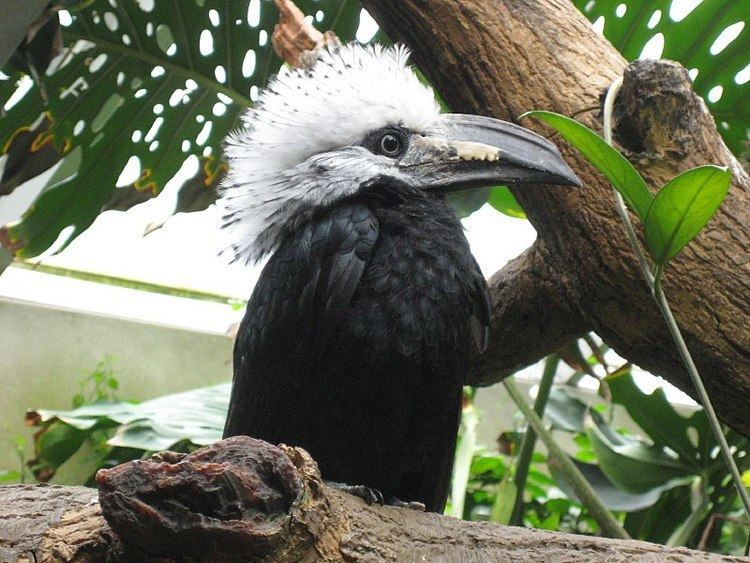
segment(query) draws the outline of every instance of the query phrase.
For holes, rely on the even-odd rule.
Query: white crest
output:
[[[292,70],[276,77],[260,95],[257,104],[243,116],[244,128],[231,133],[226,140],[225,154],[230,168],[222,184],[221,204],[235,257],[249,261],[257,260],[276,248],[284,234],[295,228],[315,210],[356,192],[360,186],[392,165],[392,161],[358,146],[368,133],[390,125],[403,127],[416,132],[426,131],[440,113],[431,89],[422,84],[407,64],[408,50],[402,46],[388,47],[351,45],[323,50],[316,64],[310,70]]]

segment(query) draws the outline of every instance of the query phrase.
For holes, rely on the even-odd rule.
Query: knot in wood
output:
[[[666,157],[681,160],[690,154],[695,138],[706,124],[705,117],[708,113],[704,103],[693,91],[691,80],[685,68],[677,62],[662,60],[640,60],[629,64],[624,73],[624,80],[615,108],[615,123],[614,135],[619,145],[636,156]]]
[[[304,486],[293,463],[282,450],[265,442],[244,436],[236,436],[216,443],[186,455],[164,452],[144,461],[135,461],[98,472],[96,478],[103,515],[112,528],[128,546],[150,556],[177,558],[183,555],[200,560],[245,560],[262,557],[275,549],[283,539],[283,533],[290,520],[289,513],[293,503],[301,498]]]

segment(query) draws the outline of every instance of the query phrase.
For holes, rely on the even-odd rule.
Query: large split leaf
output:
[[[636,60],[649,41],[664,42],[662,57],[678,61],[690,70],[696,91],[705,99],[728,146],[737,156],[745,151],[750,132],[750,15],[747,2],[742,0],[574,0],[574,4],[593,22],[603,21],[603,35],[629,60]]]
[[[46,105],[39,89],[33,86],[0,122],[0,147],[20,131],[38,124],[43,115],[50,121],[49,129],[36,132],[33,147],[52,145],[77,165],[68,164],[69,173],[50,182],[19,223],[10,228],[10,236],[22,244],[21,255],[33,256],[49,248],[64,229],[69,228],[67,243],[89,226],[103,208],[123,209],[161,191],[190,154],[202,159],[203,182],[209,189],[217,182],[222,139],[267,80],[281,65],[270,44],[270,35],[279,15],[271,0],[157,2],[153,0],[95,0],[62,24],[66,53],[51,65],[43,81],[50,100]],[[353,40],[359,23],[360,6],[351,0],[305,0],[297,4],[324,29],[333,28],[343,41]],[[15,90],[20,74],[6,67],[7,80],[0,80],[0,103],[5,103]],[[32,149],[26,157],[31,164],[36,154]]]
[[[587,429],[587,435],[596,454],[601,469],[608,480],[624,490],[633,493],[642,493],[655,488],[663,489],[683,484],[693,478],[694,473],[692,468],[658,447],[649,445],[640,440],[624,437],[614,433],[599,420],[594,419]]]
[[[662,388],[657,388],[650,394],[644,393],[638,386],[629,370],[619,370],[605,379],[611,393],[613,402],[622,405],[631,417],[642,429],[655,446],[671,450],[679,456],[680,462],[693,467],[696,474],[707,474],[712,471],[717,471],[723,477],[726,473],[725,468],[718,457],[717,442],[708,422],[708,418],[704,410],[699,409],[689,415],[680,415],[669,402]],[[747,446],[747,439],[731,430],[725,435],[731,447],[736,448],[738,458]],[[738,463],[743,466],[742,459],[737,459]]]

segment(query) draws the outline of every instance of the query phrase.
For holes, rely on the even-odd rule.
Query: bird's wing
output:
[[[296,235],[285,240],[266,265],[255,288],[237,336],[234,353],[234,383],[224,436],[252,433],[262,417],[268,417],[269,402],[276,390],[285,388],[284,383],[298,383],[323,354],[345,315],[378,236],[378,220],[367,206],[354,203],[337,207],[307,224]],[[276,418],[283,413],[272,413]]]
[[[473,264],[474,268],[471,277],[470,295],[472,300],[472,315],[470,318],[470,328],[473,339],[479,352],[483,354],[486,350],[489,342],[489,327],[491,316],[491,301],[486,281],[477,262],[472,256]]]

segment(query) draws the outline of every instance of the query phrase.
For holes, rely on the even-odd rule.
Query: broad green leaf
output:
[[[43,81],[50,100],[46,103],[38,88],[33,87],[0,119],[0,148],[19,131],[30,127],[35,133],[35,147],[51,143],[64,154],[80,151],[79,165],[64,181],[48,184],[21,220],[10,228],[10,237],[24,245],[19,254],[33,257],[50,247],[65,229],[67,237],[58,242],[59,251],[92,223],[102,209],[124,209],[157,194],[190,156],[201,161],[202,180],[208,187],[218,182],[222,139],[281,64],[269,40],[279,14],[272,0],[155,2],[151,0],[93,0],[62,23],[66,54],[51,65]],[[296,3],[322,30],[332,28],[344,42],[353,39],[359,23],[360,4],[351,0],[302,0]],[[11,96],[21,75],[6,67],[0,78],[0,106]],[[48,132],[34,128],[45,114],[51,122]],[[33,150],[25,156],[31,163],[36,155]]]
[[[76,452],[86,438],[96,430],[117,427],[115,434],[107,442],[110,446],[147,451],[163,450],[182,442],[187,442],[197,445],[206,445],[221,439],[229,398],[231,384],[222,384],[161,397],[138,404],[126,402],[110,402],[87,405],[68,411],[40,410],[30,414],[30,419],[38,418],[42,427],[35,437],[36,461],[41,463],[42,468],[51,471],[46,478],[51,477],[54,470]]]
[[[613,511],[623,511],[630,512],[646,508],[655,504],[659,499],[663,490],[669,487],[655,487],[644,492],[632,493],[612,484],[597,464],[587,463],[571,458],[571,460],[581,472],[607,508]],[[578,500],[574,492],[569,486],[555,464],[551,462],[550,470],[557,484],[564,493],[571,498]]]
[[[72,455],[79,449],[89,433],[60,422],[54,422],[40,433],[35,439],[35,450],[36,458],[30,462],[35,475],[42,481],[48,481],[59,467]]]
[[[549,125],[578,150],[595,168],[601,172],[620,193],[628,205],[644,221],[652,200],[652,197],[643,179],[630,162],[615,149],[607,144],[600,136],[584,125],[568,117],[553,112],[543,111],[532,111],[524,113],[521,117],[533,117]]]
[[[467,217],[476,211],[486,203],[488,203],[498,211],[511,217],[525,219],[526,216],[524,211],[511,192],[506,186],[499,186],[494,188],[474,189],[461,190],[449,193],[447,199],[456,211],[457,215],[461,218]]]
[[[657,503],[648,508],[628,513],[624,522],[624,526],[633,539],[638,539],[658,543],[665,543],[675,529],[686,520],[692,511],[691,506],[691,494],[689,486],[680,486],[668,490],[663,493]]]
[[[675,177],[660,190],[654,199],[645,220],[645,234],[646,246],[657,265],[664,265],[695,237],[708,222],[722,203],[729,189],[731,181],[731,174],[727,168],[708,165],[689,170]]]
[[[494,208],[504,214],[514,218],[526,219],[526,215],[524,210],[510,191],[507,186],[498,186],[500,187],[493,188],[487,202]]]
[[[513,509],[517,493],[516,486],[512,480],[508,479],[504,479],[498,487],[496,498],[491,511],[490,520],[496,523],[506,525],[509,523]]]
[[[544,416],[552,422],[554,428],[565,430],[571,432],[579,432],[583,430],[583,424],[588,408],[584,403],[577,398],[573,396],[563,387],[556,386],[551,389],[549,398],[544,411]]]
[[[746,0],[705,0],[701,2],[679,2],[672,0],[573,0],[575,4],[591,22],[602,19],[604,36],[629,60],[638,59],[647,43],[663,38],[664,42],[662,57],[680,62],[691,71],[696,92],[705,99],[729,148],[738,156],[746,150],[745,144],[750,137],[750,11]],[[685,6],[691,11],[685,15]]]
[[[687,418],[678,414],[667,400],[663,388],[658,388],[648,395],[642,392],[635,382],[629,370],[613,374],[605,379],[611,393],[613,402],[624,406],[631,418],[640,426],[655,445],[668,447],[680,456],[681,461],[689,465],[704,467],[713,460],[703,458],[703,452],[712,448],[715,443],[705,414],[702,410],[697,411]],[[707,448],[705,441],[710,441],[711,446]]]
[[[20,482],[22,478],[22,474],[20,470],[0,470],[0,484],[11,484]]]
[[[491,192],[490,188],[481,188],[479,189],[469,189],[452,192],[447,195],[447,200],[453,208],[457,216],[462,219],[467,217],[476,211],[486,203]]]
[[[587,426],[586,433],[597,456],[600,468],[610,481],[628,492],[641,493],[658,487],[662,488],[668,485],[676,486],[693,477],[694,471],[691,467],[670,456],[661,449],[636,440],[616,441],[612,440],[612,434],[600,421]]]

